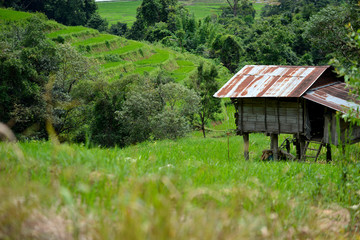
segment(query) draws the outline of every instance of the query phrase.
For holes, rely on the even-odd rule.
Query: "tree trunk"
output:
[[[206,138],[205,128],[203,124],[202,126],[202,130],[204,138]]]
[[[205,118],[203,114],[202,113],[198,114],[200,115],[201,123],[201,129],[203,133],[204,138],[206,138],[205,127]]]

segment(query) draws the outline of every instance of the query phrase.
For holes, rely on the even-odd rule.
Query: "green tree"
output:
[[[223,35],[218,35],[216,39],[215,39],[213,43],[212,48],[215,54],[215,56],[219,57],[223,65],[228,68],[231,72],[235,72],[235,70],[239,67],[239,63],[242,52],[242,48],[241,47],[232,35],[228,35],[222,36]]]
[[[122,147],[129,144],[127,137],[128,126],[124,125],[125,122],[117,120],[116,111],[122,108],[123,102],[124,102],[122,94],[116,94],[111,89],[111,86],[108,86],[109,88],[102,89],[95,101],[92,113],[92,120],[90,124],[91,141],[97,145],[109,147],[116,145]]]
[[[191,80],[190,86],[200,97],[200,107],[198,113],[198,120],[200,125],[200,129],[202,130],[204,138],[206,137],[205,127],[209,120],[215,120],[216,113],[219,113],[221,110],[220,99],[214,98],[213,95],[219,88],[218,83],[215,79],[218,77],[218,73],[214,65],[211,65],[210,69],[204,69],[204,65],[202,62],[197,69],[197,75]]]
[[[228,8],[231,12],[234,17],[240,16],[244,17],[249,16],[253,18],[255,18],[255,14],[256,12],[252,4],[249,0],[226,0],[228,4],[229,8]],[[224,8],[222,14],[223,16],[228,15],[227,12],[227,8]]]
[[[38,11],[39,12],[43,12],[44,8],[44,5],[45,1],[41,0],[7,0],[3,1],[3,6],[7,8],[14,8],[15,10],[24,11],[29,11],[34,12]],[[1,6],[1,1],[0,4]]]
[[[349,61],[349,60],[345,58],[337,59],[332,59],[332,63],[336,68],[337,73],[341,76],[343,76],[347,85],[350,90],[350,94],[355,94],[360,97],[360,37],[360,29],[356,33],[351,27],[351,25],[348,25],[348,38],[349,40],[347,44],[353,49],[353,54],[357,56],[357,58],[354,58]],[[355,110],[350,110],[344,117],[349,120],[358,125],[360,124],[359,113],[360,109]]]
[[[47,83],[50,73],[57,70],[59,61],[55,44],[45,37],[45,26],[43,20],[37,16],[35,16],[27,20],[24,26],[19,24],[11,23],[3,26],[2,33],[0,37],[0,121],[17,123],[13,128],[14,132],[18,134],[23,132],[31,126],[39,126],[44,123],[46,116],[46,105],[43,96],[45,84]]]
[[[311,43],[313,50],[315,63],[320,64],[326,64],[330,59],[334,57],[348,60],[357,58],[356,52],[353,46],[347,44],[350,40],[347,34],[346,25],[350,23],[355,29],[360,28],[360,21],[359,6],[353,2],[352,5],[336,6],[330,6],[321,10],[320,12],[312,17],[308,23],[304,35]]]
[[[47,0],[44,4],[44,12],[49,18],[66,25],[81,25],[85,26],[92,16],[92,15],[96,13],[97,7],[95,0]]]
[[[161,86],[161,90],[158,88],[164,107],[160,112],[151,119],[152,125],[152,130],[153,134],[156,139],[170,138],[173,139],[178,138],[183,136],[190,131],[190,120],[193,119],[194,114],[198,111],[199,107],[200,98],[195,92],[180,84],[172,82],[165,84]]]
[[[98,80],[98,72],[96,68],[96,63],[81,55],[78,51],[68,44],[58,45],[59,67],[55,75],[56,77],[53,83],[51,94],[52,100],[52,111],[51,118],[56,132],[60,137],[62,141],[67,140],[71,140],[74,131],[77,132],[87,121],[87,114],[85,114],[85,110],[87,110],[88,99],[83,97],[84,93],[79,94],[78,85],[83,82],[92,81],[94,82]],[[86,87],[90,87],[88,83]],[[85,89],[80,90],[85,92]]]
[[[137,10],[136,20],[133,25],[129,33],[128,37],[138,40],[142,40],[146,36],[147,28],[153,26],[157,23],[161,22],[166,23],[170,20],[173,21],[174,15],[176,11],[177,7],[177,0],[143,0],[141,4]],[[171,28],[173,28],[174,23],[171,23]],[[168,37],[168,34],[164,35]],[[160,34],[163,35],[165,34]],[[157,39],[160,40],[162,39]]]
[[[172,34],[167,28],[167,24],[162,22],[158,22],[153,26],[149,27],[146,34],[144,40],[152,42],[159,41],[165,38],[165,37],[172,36]]]
[[[46,138],[45,123],[47,121],[53,124],[56,133],[60,134],[60,140],[70,140],[74,132],[76,132],[87,123],[88,104],[90,97],[84,98],[89,85],[79,90],[81,85],[88,81],[93,82],[97,81],[97,72],[92,62],[69,45],[65,44],[56,45],[44,36],[46,27],[44,19],[35,16],[27,21],[24,25],[18,24],[11,24],[3,25],[3,33],[0,37],[0,121],[16,123],[13,128],[16,134],[23,134],[34,137]]]
[[[106,19],[102,18],[101,17],[98,13],[93,13],[95,14],[92,14],[86,25],[88,27],[96,29],[100,31],[101,32],[103,32],[108,30],[108,21]]]
[[[275,65],[293,65],[300,64],[300,57],[293,50],[299,45],[295,45],[296,35],[293,31],[291,24],[287,25],[282,25],[280,16],[274,16],[268,19],[259,21],[252,26],[252,32],[244,40],[244,51],[246,55],[245,60],[258,64]],[[301,54],[305,54],[305,51],[301,52],[301,49],[297,49]]]
[[[125,23],[118,22],[115,24],[111,25],[110,30],[109,28],[109,33],[119,36],[125,36],[128,30],[127,24]]]
[[[123,124],[124,130],[128,133],[125,140],[126,144],[134,144],[140,142],[145,141],[149,139],[152,133],[152,126],[151,119],[158,114],[162,110],[163,106],[159,97],[159,96],[153,86],[147,79],[143,79],[145,80],[142,84],[138,86],[128,94],[122,108],[116,111],[117,117],[116,119]]]

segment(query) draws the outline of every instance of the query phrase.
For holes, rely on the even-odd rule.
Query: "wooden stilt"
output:
[[[332,161],[331,146],[332,145],[328,144],[326,146],[327,151],[326,154],[326,161],[328,162]]]
[[[294,134],[293,137],[295,140],[294,144],[296,148],[296,159],[299,160],[301,159],[301,154],[300,141],[298,135]]]
[[[279,157],[278,152],[278,134],[272,134],[270,135],[271,139],[271,149],[273,153],[273,158],[276,162],[277,161]]]
[[[305,138],[302,136],[299,137],[300,153],[300,160],[302,161],[306,160],[305,157],[305,149],[306,145]]]
[[[244,156],[245,160],[249,160],[249,133],[243,133],[244,147]]]

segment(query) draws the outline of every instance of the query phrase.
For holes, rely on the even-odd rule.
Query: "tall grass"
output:
[[[89,148],[83,145],[54,145],[48,142],[30,142],[13,145],[0,143],[0,235],[13,239],[42,239],[46,236],[59,236],[54,239],[75,239],[89,237],[96,239],[115,239],[120,236],[125,239],[180,239],[199,238],[214,239],[313,238],[327,238],[334,239],[351,236],[356,238],[356,222],[351,222],[349,210],[360,201],[358,194],[342,184],[342,171],[337,165],[290,162],[258,162],[258,154],[252,154],[251,161],[244,161],[241,150],[243,141],[237,136],[230,136],[229,141],[229,159],[227,138],[204,138],[190,137],[177,140],[152,141],[125,148],[102,149],[95,147]],[[266,148],[268,143],[261,134],[253,134],[251,148],[254,153]],[[359,178],[360,172],[350,174],[354,178]],[[55,231],[52,226],[58,226],[60,233]],[[330,223],[334,228],[323,227]],[[339,158],[339,152],[334,155]]]

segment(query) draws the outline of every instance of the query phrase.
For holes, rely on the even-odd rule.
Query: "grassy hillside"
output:
[[[80,26],[70,27],[59,25],[58,30],[49,33],[47,36],[55,41],[59,41],[69,43],[87,56],[98,60],[104,77],[108,78],[110,81],[119,77],[135,73],[143,74],[145,72],[150,73],[160,71],[165,71],[169,73],[180,83],[195,73],[197,65],[202,61],[209,62],[211,61],[189,54],[183,54],[158,45],[149,44],[145,42],[137,42],[113,35],[100,33],[98,31]],[[224,83],[230,76],[227,70],[223,67],[219,66],[220,76],[220,82]]]
[[[80,26],[66,26],[50,21],[51,29],[47,36],[56,42],[69,43],[85,55],[98,61],[104,77],[110,81],[126,75],[137,73],[142,74],[146,72],[150,74],[154,72],[163,71],[167,72],[174,77],[180,83],[195,73],[197,65],[202,61],[207,62],[211,61],[191,54],[183,54],[158,45],[149,44],[145,42],[140,42],[129,40],[114,35],[101,33],[93,29]],[[0,21],[20,21],[31,16],[32,14],[5,9],[0,9]],[[220,73],[220,77],[219,81],[222,83],[226,82],[230,75],[226,68],[218,66]]]

